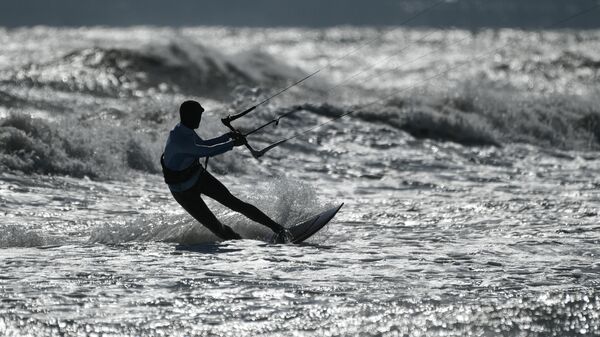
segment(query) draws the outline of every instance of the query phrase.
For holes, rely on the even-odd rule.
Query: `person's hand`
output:
[[[234,138],[233,136],[233,142],[234,146],[241,146],[247,144],[247,141],[245,137],[241,134],[237,134]]]
[[[239,146],[244,145],[247,143],[246,139],[244,135],[238,131],[227,132],[227,134],[231,140],[232,138],[234,146]]]
[[[235,139],[241,135],[242,134],[238,131],[230,131],[232,132],[228,132],[227,135],[230,139]]]

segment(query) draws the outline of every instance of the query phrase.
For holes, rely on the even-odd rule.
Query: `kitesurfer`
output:
[[[285,242],[288,235],[284,227],[280,225],[254,206],[235,197],[223,184],[207,171],[206,165],[209,157],[213,157],[231,150],[235,146],[240,146],[246,144],[246,138],[239,132],[230,132],[216,138],[205,140],[198,136],[195,131],[199,126],[204,108],[196,101],[189,100],[182,103],[179,110],[180,116],[180,121],[169,134],[161,161],[164,177],[175,200],[191,215],[198,221],[223,240],[241,239],[241,236],[230,227],[221,223],[207,206],[201,197],[202,193],[234,211],[241,213],[252,220],[268,227],[276,233],[274,241],[279,242]],[[206,158],[204,166],[199,162],[199,158]]]

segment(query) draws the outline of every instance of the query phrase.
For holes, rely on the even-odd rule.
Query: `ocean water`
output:
[[[600,332],[600,81],[600,31],[559,30],[553,31],[335,28],[327,29],[260,29],[205,27],[176,29],[149,27],[72,29],[38,27],[0,30],[0,316],[0,336],[598,336]],[[169,130],[178,122],[177,108],[184,99],[197,99],[207,108],[199,134],[207,138],[227,131],[218,119],[248,107],[320,67],[326,67],[314,77],[233,123],[246,131],[298,107],[298,112],[248,139],[257,149],[293,135],[299,135],[256,161],[242,147],[210,160],[210,170],[238,195],[287,226],[340,202],[346,205],[328,226],[303,245],[268,245],[268,230],[212,202],[208,203],[220,219],[240,232],[246,240],[221,242],[178,207],[162,181],[158,160]],[[350,111],[349,115],[328,124],[330,119]],[[307,133],[299,132],[323,123],[328,123]]]

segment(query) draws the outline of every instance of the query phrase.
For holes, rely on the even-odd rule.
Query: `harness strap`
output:
[[[190,179],[190,178],[201,170],[205,168],[198,162],[195,163],[183,170],[177,171],[179,170],[172,170],[167,167],[164,162],[164,153],[163,153],[160,160],[163,174],[164,180],[167,184],[176,184],[184,182]],[[208,156],[204,164],[207,165],[208,163]]]

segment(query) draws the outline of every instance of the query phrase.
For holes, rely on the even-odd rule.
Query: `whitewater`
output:
[[[55,28],[43,26],[0,30],[0,336],[596,336],[600,334],[600,80],[600,30],[477,30],[409,28],[239,28],[205,27]],[[257,149],[293,135],[299,136],[270,151],[258,162],[242,147],[210,160],[209,169],[236,195],[288,226],[341,202],[346,205],[326,228],[302,245],[273,245],[266,242],[270,231],[210,201],[217,217],[240,233],[245,240],[222,242],[180,209],[161,178],[159,159],[170,129],[178,122],[177,106],[186,99],[198,99],[206,109],[199,133],[204,139],[228,132],[219,119],[243,110],[321,67],[319,74],[232,123],[246,132],[292,110],[297,111],[248,139]],[[302,135],[298,132],[327,123]],[[352,110],[346,117],[327,122]]]

